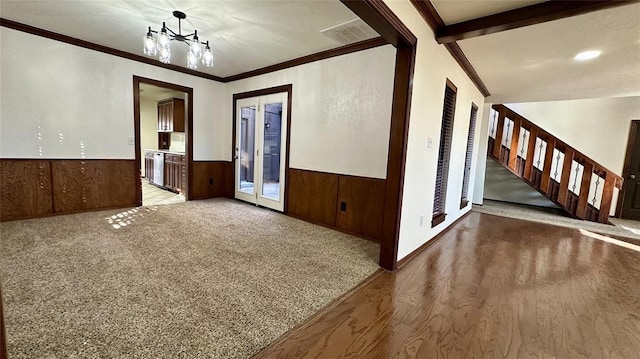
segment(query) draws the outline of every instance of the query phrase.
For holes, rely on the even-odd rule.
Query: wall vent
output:
[[[359,18],[322,30],[321,33],[337,43],[345,45],[369,39],[379,36],[378,34],[363,21]]]

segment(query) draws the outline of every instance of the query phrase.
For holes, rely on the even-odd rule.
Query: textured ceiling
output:
[[[178,98],[185,98],[186,94],[183,92],[181,92],[144,83],[140,83],[140,98],[147,99],[155,101],[173,97]]]
[[[173,9],[187,13],[187,19],[183,23],[183,35],[197,29],[201,41],[209,40],[213,47],[216,58],[216,65],[210,69],[199,66],[198,71],[224,77],[271,65],[302,56],[341,46],[323,35],[320,31],[358,17],[337,0],[258,1],[211,1],[167,0],[145,1],[139,0],[81,1],[22,1],[2,0],[0,4],[0,17],[133,53],[142,55],[142,39],[149,25],[155,30],[159,30],[163,21],[176,32],[178,27],[177,19],[172,16]],[[180,48],[187,45],[172,42],[172,63],[181,66],[186,66],[186,54]]]
[[[544,2],[544,0],[501,0],[497,1],[475,0],[434,0],[432,3],[443,20],[448,25],[477,18],[515,9],[538,3]]]
[[[618,7],[569,18],[459,41],[460,46],[492,94],[486,101],[493,102],[523,102],[630,96],[640,96],[640,9],[640,3],[633,5]],[[602,55],[594,60],[578,62],[573,59],[576,54],[586,50],[602,50]]]
[[[339,0],[300,0],[294,1],[256,0],[251,1],[123,0],[101,1],[23,1],[0,0],[0,16],[5,18],[133,53],[142,55],[142,38],[148,25],[158,30],[163,20],[176,31],[177,22],[170,13],[177,8],[189,16],[183,25],[184,33],[197,29],[202,40],[211,40],[216,56],[216,65],[212,70],[201,67],[197,70],[220,76],[228,76],[274,64],[341,45],[321,35],[320,31],[356,18]],[[640,95],[640,13],[640,3],[460,41],[458,43],[492,94],[488,102],[523,102]],[[513,1],[473,1],[442,0],[433,2],[445,23],[450,24],[517,8],[540,2],[527,0]],[[579,52],[591,49],[602,50],[602,56],[589,62],[577,63],[572,58]],[[174,44],[172,63],[182,66],[187,62],[181,51],[176,51],[183,44]]]

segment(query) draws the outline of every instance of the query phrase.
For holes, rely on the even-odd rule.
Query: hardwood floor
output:
[[[578,230],[476,213],[471,213],[435,243],[395,273],[382,272],[298,329],[291,332],[262,351],[254,358],[584,358],[638,358],[640,349],[640,252],[609,243],[581,234]]]

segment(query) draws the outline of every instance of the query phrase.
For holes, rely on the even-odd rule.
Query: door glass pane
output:
[[[254,194],[254,167],[255,139],[256,111],[255,107],[241,107],[241,114],[240,136],[239,153],[239,176],[240,178],[238,190],[249,194]]]
[[[265,104],[264,138],[263,145],[263,167],[262,196],[268,198],[275,200],[280,200],[280,174],[281,152],[281,143],[282,107],[282,103]]]

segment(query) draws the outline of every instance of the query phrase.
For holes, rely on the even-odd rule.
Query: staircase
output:
[[[622,189],[623,179],[619,176],[578,151],[505,106],[500,104],[492,105],[493,116],[489,132],[488,155],[497,162],[553,202],[559,207],[575,218],[608,224],[608,220],[615,188]]]

